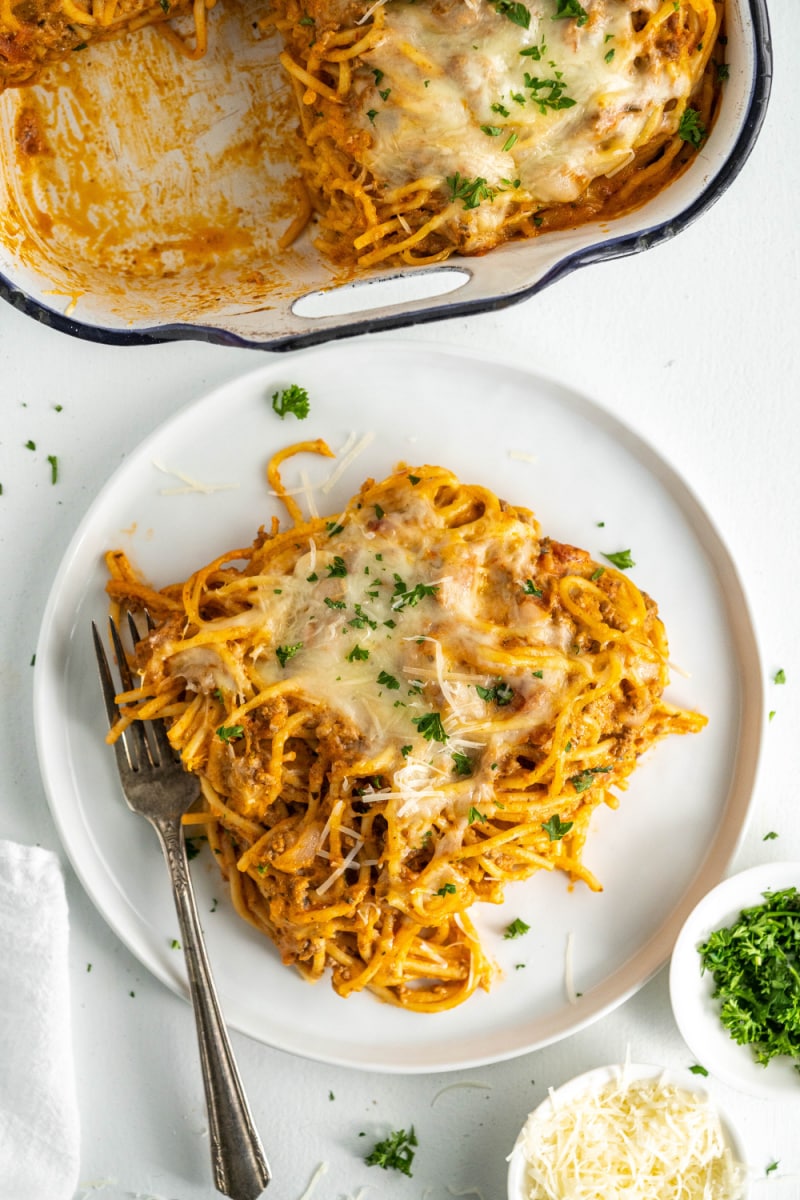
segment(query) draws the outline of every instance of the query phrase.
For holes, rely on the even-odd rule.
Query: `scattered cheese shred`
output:
[[[181,481],[185,486],[181,487],[159,489],[159,494],[166,495],[197,494],[212,494],[219,491],[228,490],[234,490],[240,486],[236,483],[210,484],[200,482],[181,472],[170,469],[154,459],[153,466],[163,473]]]
[[[450,1091],[462,1089],[477,1089],[485,1091],[490,1091],[494,1089],[492,1084],[475,1081],[461,1081],[443,1087],[436,1093],[431,1101],[431,1107],[433,1107],[441,1096]]]
[[[519,451],[510,450],[509,453],[509,458],[519,461],[530,463],[536,466],[539,462],[539,457],[532,454]]]
[[[341,476],[355,460],[371,444],[376,434],[372,431],[363,435],[361,439],[344,454],[330,475],[321,486],[321,491],[326,494],[330,492]]]
[[[571,930],[567,936],[565,952],[565,988],[567,999],[570,1004],[576,1004],[578,997],[575,989],[574,980],[574,934]]]
[[[303,1193],[298,1200],[309,1200],[320,1178],[327,1173],[329,1167],[327,1162],[324,1161],[319,1163],[312,1176],[307,1187]]]
[[[524,1195],[530,1200],[607,1200],[614,1196],[632,1200],[742,1200],[747,1171],[733,1159],[716,1112],[702,1096],[660,1079],[626,1080],[624,1071],[619,1078],[600,1088],[563,1101],[554,1093],[549,1106],[532,1114],[520,1136],[527,1166]]]

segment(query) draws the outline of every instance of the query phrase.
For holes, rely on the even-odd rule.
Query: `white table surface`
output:
[[[776,0],[772,13],[777,76],[763,133],[740,179],[704,218],[671,242],[638,256],[582,270],[524,304],[501,313],[436,324],[397,335],[418,341],[484,347],[593,396],[651,441],[688,478],[720,529],[743,573],[761,641],[769,722],[750,827],[732,869],[777,859],[800,859],[800,814],[797,803],[797,731],[800,727],[800,650],[796,615],[800,568],[795,521],[800,515],[800,221],[796,212],[800,186],[800,75],[792,58],[795,33],[789,0]],[[0,303],[0,461],[3,586],[0,592],[0,760],[3,766],[0,836],[55,848],[64,863],[70,905],[73,1030],[82,1131],[81,1197],[208,1200],[216,1194],[210,1181],[205,1113],[190,1008],[147,973],[114,936],[79,885],[61,849],[43,791],[32,742],[32,656],[51,579],[76,526],[99,487],[140,439],[180,405],[264,361],[259,353],[187,343],[129,349],[107,348],[58,335]],[[624,1057],[685,1067],[693,1061],[673,1022],[664,971],[606,1019],[554,1046],[495,1066],[437,1076],[386,1076],[296,1059],[233,1033],[233,1043],[274,1173],[272,1200],[299,1200],[319,1163],[329,1166],[313,1190],[314,1200],[380,1196],[392,1200],[443,1200],[457,1194],[500,1200],[505,1194],[505,1158],[526,1115],[546,1091],[579,1071]],[[712,1080],[712,1088],[742,1128],[754,1174],[753,1195],[783,1200],[800,1195],[800,1101],[778,1105],[746,1097]],[[419,1139],[413,1178],[364,1166],[364,1150],[388,1131],[414,1123]],[[46,454],[58,454],[60,479],[51,487]],[[784,687],[771,682],[778,667],[787,673]],[[483,1086],[441,1091],[463,1081]]]

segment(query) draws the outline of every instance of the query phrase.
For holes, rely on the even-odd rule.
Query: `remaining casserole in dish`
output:
[[[768,32],[761,0],[613,0],[537,0],[529,5],[504,0],[378,0],[282,0],[268,13],[254,0],[208,12],[205,0],[186,10],[131,0],[59,0],[24,4],[0,6],[0,82],[9,85],[0,99],[0,282],[11,302],[51,324],[86,337],[125,342],[189,336],[275,347],[505,304],[532,293],[576,264],[649,246],[701,213],[736,175],[757,135],[770,86]]]

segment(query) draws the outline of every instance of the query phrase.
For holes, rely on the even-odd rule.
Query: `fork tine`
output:
[[[140,770],[152,762],[152,756],[144,727],[141,723],[134,721],[127,729],[124,736],[130,740],[127,744],[128,755],[133,769]],[[124,692],[134,689],[134,683],[117,627],[113,619],[109,618],[109,626]]]
[[[116,689],[105,649],[95,622],[93,620],[92,628],[95,651],[109,725],[111,728],[121,716],[115,699]],[[114,743],[114,749],[117,761],[118,770],[122,773],[130,771],[132,765],[129,748],[123,733]]]
[[[178,761],[179,757],[171,745],[168,738],[165,725],[163,719],[154,719],[148,722],[148,748],[153,765],[159,766],[171,760]],[[134,645],[140,641],[142,636],[132,613],[128,610],[127,617],[129,631]],[[149,613],[145,610],[148,632],[153,630],[156,626]]]

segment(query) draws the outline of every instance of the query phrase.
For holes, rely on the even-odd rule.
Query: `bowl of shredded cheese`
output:
[[[627,1064],[601,1067],[576,1077],[550,1094],[528,1117],[509,1157],[508,1200],[604,1200],[623,1195],[630,1200],[746,1200],[748,1179],[743,1143],[734,1127],[713,1102],[708,1089],[695,1075],[658,1066]]]

